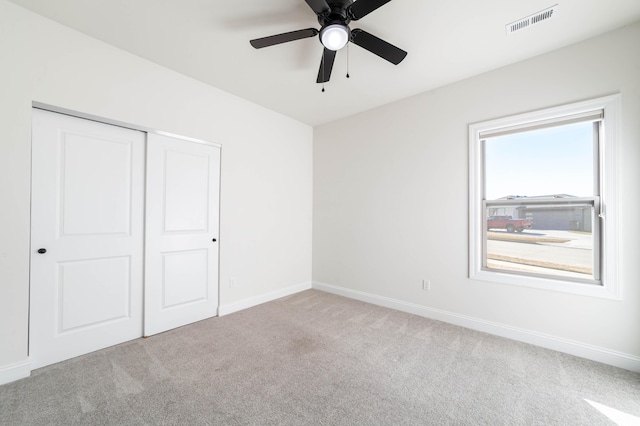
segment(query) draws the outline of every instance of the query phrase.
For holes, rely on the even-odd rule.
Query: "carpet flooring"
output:
[[[598,407],[608,407],[631,423],[640,418],[640,374],[538,347],[313,290],[309,290],[220,318],[207,320],[144,339],[139,339],[33,371],[31,377],[0,387],[0,425],[474,425],[615,425]]]

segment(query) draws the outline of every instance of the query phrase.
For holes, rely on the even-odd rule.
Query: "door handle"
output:
[[[214,238],[213,237],[212,242],[216,242],[217,240],[218,239]]]
[[[41,248],[36,251],[40,254],[43,254],[47,252],[48,251],[44,248]]]

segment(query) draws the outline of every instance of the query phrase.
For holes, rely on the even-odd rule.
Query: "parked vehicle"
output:
[[[489,216],[487,219],[487,230],[496,229],[506,229],[506,231],[511,233],[516,232],[521,232],[525,229],[529,229],[532,228],[533,224],[532,220],[524,219],[514,219],[510,216]]]

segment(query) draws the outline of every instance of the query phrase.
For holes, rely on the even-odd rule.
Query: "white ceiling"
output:
[[[363,29],[407,51],[409,56],[397,67],[352,44],[349,49],[350,78],[346,79],[347,49],[338,52],[331,80],[322,94],[320,85],[315,83],[323,47],[315,37],[257,50],[250,46],[249,40],[288,31],[312,27],[319,28],[315,15],[303,0],[238,1],[216,0],[10,0],[15,3],[107,43],[313,126],[322,124],[565,46],[640,20],[640,0],[442,0],[394,0],[349,27]],[[558,3],[558,13],[554,18],[508,36],[504,25]]]

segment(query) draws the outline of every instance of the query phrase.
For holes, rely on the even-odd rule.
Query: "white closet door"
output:
[[[170,329],[217,315],[218,301],[218,248],[220,148],[213,146],[149,133],[147,151],[147,187],[145,265],[145,310],[144,335],[148,336]]]
[[[145,133],[59,114],[34,109],[32,135],[32,215],[29,355],[33,369],[139,337],[142,333],[144,170]]]

